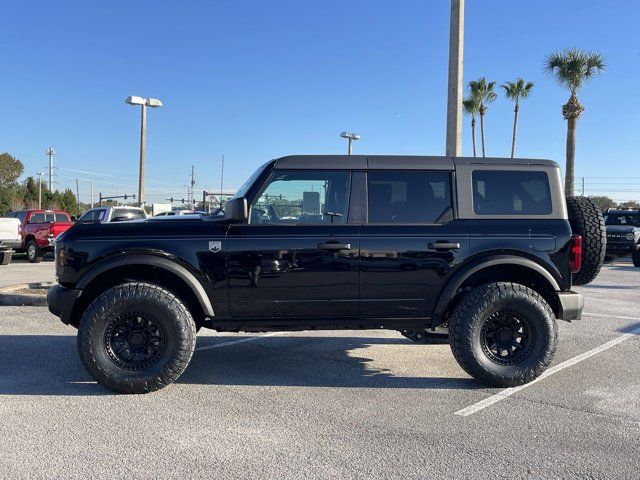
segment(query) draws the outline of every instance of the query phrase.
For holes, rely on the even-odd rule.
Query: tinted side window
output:
[[[29,221],[31,223],[44,223],[45,221],[45,214],[43,213],[35,213],[31,215]]]
[[[56,213],[54,214],[55,222],[68,223],[70,222],[70,219],[67,214],[61,213]]]
[[[342,171],[276,171],[259,197],[251,204],[250,224],[289,224],[312,223],[345,223],[347,218],[350,178],[350,173]]]
[[[404,171],[398,172],[379,171],[368,173],[368,223],[435,223],[445,212],[451,208],[451,189],[449,172],[427,172]]]
[[[481,170],[472,172],[473,186],[473,204],[475,213],[481,215],[543,215],[552,213],[552,206],[548,176],[545,172],[533,171],[496,171]]]

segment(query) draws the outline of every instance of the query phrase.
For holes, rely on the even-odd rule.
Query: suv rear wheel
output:
[[[195,324],[189,311],[182,301],[170,292],[158,286],[144,283],[126,283],[112,288],[103,293],[87,308],[81,319],[77,341],[80,357],[87,370],[96,381],[105,387],[121,393],[146,393],[161,389],[176,380],[187,367],[194,351],[196,335]]]
[[[39,248],[35,240],[31,239],[27,244],[26,249],[27,258],[30,263],[40,263],[43,258],[43,254]]]
[[[12,257],[12,253],[11,251],[7,252],[6,251],[4,252],[0,252],[0,265],[6,265],[10,264]]]
[[[557,329],[554,314],[545,300],[536,292],[520,284],[501,282],[482,285],[471,291],[455,308],[449,320],[449,337],[451,348],[456,359],[462,368],[475,378],[494,386],[507,387],[525,384],[533,380],[543,373],[553,358],[557,343]]]

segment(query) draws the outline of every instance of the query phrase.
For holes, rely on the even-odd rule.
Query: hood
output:
[[[106,223],[92,222],[81,222],[77,223],[65,233],[64,237],[66,241],[75,240],[82,240],[95,238],[115,240],[125,240],[129,238],[143,238],[151,240],[155,238],[165,238],[185,236],[216,236],[225,234],[227,226],[222,223],[200,217],[195,217],[178,219],[171,216],[168,220],[159,221],[155,219],[139,220]]]
[[[640,231],[640,227],[635,227],[632,225],[606,225],[606,230],[608,234],[613,233],[634,233],[632,232]]]

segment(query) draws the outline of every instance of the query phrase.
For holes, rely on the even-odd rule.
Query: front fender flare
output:
[[[83,289],[96,278],[100,275],[114,268],[125,266],[133,266],[138,265],[151,266],[166,270],[180,278],[190,288],[197,299],[205,315],[212,317],[214,316],[214,311],[210,300],[202,284],[191,272],[181,265],[169,259],[147,254],[135,254],[122,256],[105,260],[94,266],[84,274],[77,284],[75,288],[79,289]]]

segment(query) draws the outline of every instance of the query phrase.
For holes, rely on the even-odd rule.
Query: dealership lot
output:
[[[80,477],[111,478],[115,476],[271,478],[293,477],[322,478],[423,478],[427,477],[508,478],[631,478],[637,476],[637,453],[640,449],[640,270],[623,261],[606,266],[593,284],[578,288],[586,297],[585,318],[575,323],[559,322],[560,343],[552,374],[515,392],[487,388],[465,375],[453,358],[447,344],[420,346],[391,331],[302,332],[262,335],[200,333],[193,362],[177,383],[152,395],[117,396],[95,384],[81,366],[75,348],[75,330],[65,326],[41,307],[0,307],[0,469],[7,478],[39,477],[44,478]],[[52,280],[53,263],[31,265],[19,260],[9,266],[20,278],[12,283]],[[5,285],[8,270],[2,269],[0,277]]]

